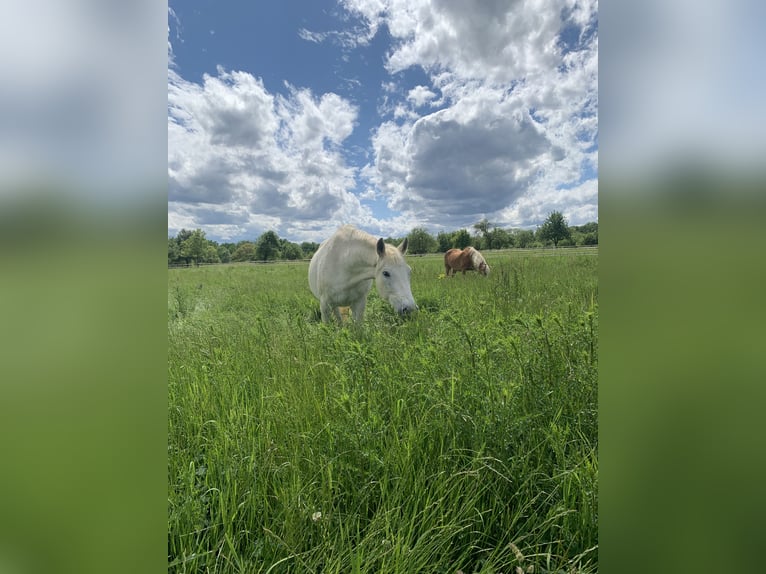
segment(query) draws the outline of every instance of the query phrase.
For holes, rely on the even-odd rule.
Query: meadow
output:
[[[421,311],[403,320],[371,290],[363,326],[324,325],[307,282],[308,262],[222,265],[168,270],[168,572],[339,573],[493,573],[598,572],[598,428],[597,405],[598,329],[597,248],[535,251],[513,250],[483,253],[493,270],[487,279],[472,273],[445,279],[441,256],[406,257],[412,268],[412,291]]]

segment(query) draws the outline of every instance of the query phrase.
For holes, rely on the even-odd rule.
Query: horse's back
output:
[[[450,248],[452,249],[447,250],[444,255],[444,259],[445,263],[448,263],[453,261],[462,251],[462,250],[454,248]]]

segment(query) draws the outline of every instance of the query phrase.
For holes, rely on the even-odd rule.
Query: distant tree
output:
[[[460,249],[463,249],[471,244],[471,237],[466,229],[461,229],[454,233],[453,247]]]
[[[577,245],[598,245],[598,222],[590,222],[580,226],[570,226],[571,237],[573,242]]]
[[[227,244],[223,244],[219,244],[216,249],[220,262],[227,263],[231,261],[231,251],[227,245]],[[234,245],[232,244],[228,244],[229,245]]]
[[[230,242],[225,242],[218,245],[219,256],[222,262],[226,262],[231,261],[231,256],[236,249],[237,244]],[[225,251],[228,255],[224,254]]]
[[[176,236],[176,239],[179,245],[180,245],[190,237],[193,233],[193,231],[187,230],[185,229],[181,229]]]
[[[437,244],[436,240],[429,234],[425,228],[421,227],[417,227],[412,230],[408,236],[408,252],[414,254],[420,254],[432,252],[436,250]]]
[[[182,256],[180,246],[176,238],[174,237],[168,237],[168,265],[180,263],[182,260]]]
[[[299,259],[303,257],[303,251],[300,245],[290,242],[284,242],[281,252],[284,259],[291,260],[295,260]]]
[[[515,230],[513,236],[516,246],[520,248],[525,248],[530,247],[534,240],[534,232],[530,230]]]
[[[220,263],[221,261],[220,257],[218,253],[218,246],[215,242],[208,240],[208,243],[205,249],[202,262],[207,263]]]
[[[243,241],[238,243],[236,248],[231,256],[231,260],[236,262],[247,261],[252,261],[256,259],[256,248],[254,243],[249,241]]]
[[[548,216],[538,231],[538,235],[541,240],[553,242],[554,247],[558,247],[558,243],[563,239],[570,238],[571,234],[565,218],[559,211],[553,211]]]
[[[319,244],[315,242],[307,242],[305,241],[300,244],[303,254],[303,258],[310,258],[315,253],[319,246]]]
[[[504,229],[496,227],[487,234],[490,240],[491,249],[503,249],[513,246],[513,237]]]
[[[196,264],[204,261],[207,252],[208,244],[204,231],[200,229],[196,229],[189,234],[183,241],[180,246],[182,255]]]
[[[276,232],[269,230],[261,235],[256,242],[256,259],[261,260],[278,259],[279,252],[280,240]]]
[[[452,248],[453,244],[453,233],[448,233],[443,231],[438,233],[436,238],[437,246],[437,250],[443,253]]]
[[[490,230],[491,223],[486,219],[488,218],[484,218],[472,226],[477,232],[481,234],[484,240],[481,248],[487,249],[491,249],[493,248],[490,235],[491,231]]]

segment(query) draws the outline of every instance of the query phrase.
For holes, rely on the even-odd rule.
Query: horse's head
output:
[[[480,273],[481,275],[488,276],[490,271],[490,268],[483,257],[478,250],[471,247],[468,247],[465,252],[469,254],[474,269]]]
[[[411,269],[405,260],[404,256],[409,241],[405,238],[398,248],[385,244],[381,237],[376,244],[378,258],[376,263],[375,276],[377,290],[380,297],[388,301],[391,306],[400,314],[408,314],[418,309],[411,292],[410,281]]]

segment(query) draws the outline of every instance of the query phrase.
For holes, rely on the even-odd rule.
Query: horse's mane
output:
[[[465,251],[470,257],[472,263],[474,267],[478,270],[481,263],[485,263],[484,259],[480,252],[474,248],[469,246]]]

